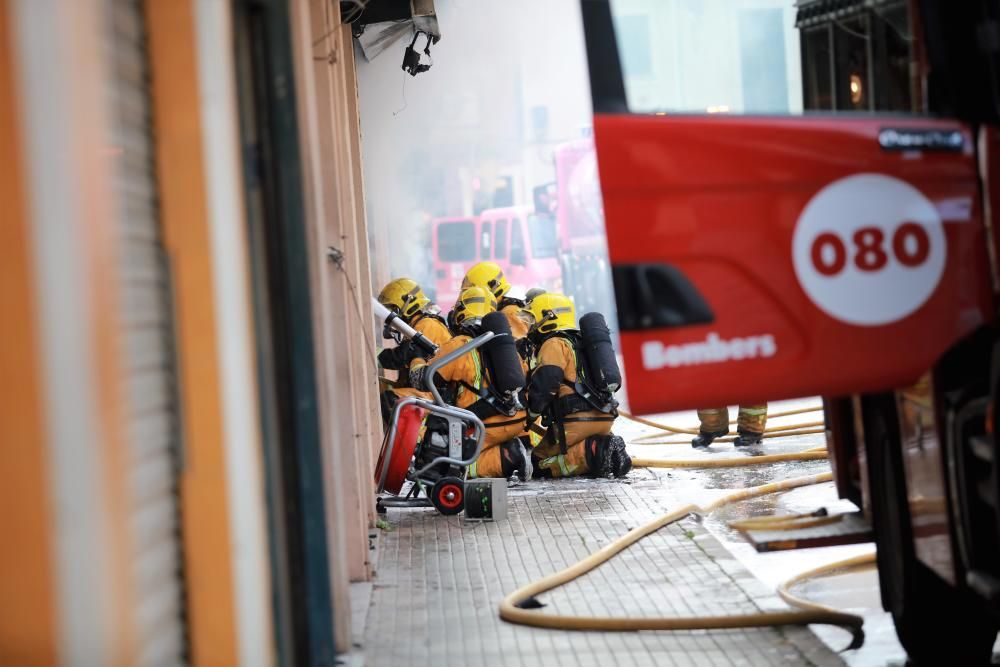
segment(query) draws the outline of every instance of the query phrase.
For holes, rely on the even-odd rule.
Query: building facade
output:
[[[0,308],[5,326],[0,363],[5,379],[0,406],[0,496],[5,532],[0,560],[0,664],[333,664],[335,654],[350,649],[349,585],[370,578],[369,545],[375,518],[371,472],[381,433],[377,402],[369,258],[365,223],[353,54],[349,29],[340,25],[339,3],[322,0],[83,0],[70,2],[1,0],[0,22],[0,187],[5,207],[0,232]]]

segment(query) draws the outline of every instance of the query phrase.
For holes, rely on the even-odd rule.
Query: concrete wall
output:
[[[366,580],[372,576],[368,533],[374,526],[373,461],[382,437],[378,405],[374,329],[370,301],[372,291],[362,181],[355,72],[350,28],[341,26],[337,7],[326,0],[301,0],[291,3],[301,144],[304,166],[306,207],[311,249],[310,260],[321,422],[327,496],[330,509],[327,513],[335,607],[335,636],[338,650],[350,649],[348,582]]]

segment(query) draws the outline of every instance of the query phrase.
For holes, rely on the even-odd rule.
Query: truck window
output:
[[[799,114],[810,111],[921,112],[922,90],[907,0],[836,5],[820,0],[765,0],[749,6],[741,0],[706,0],[699,2],[639,2],[635,0],[611,0],[611,6],[628,107],[634,113],[668,113]]]
[[[528,216],[528,226],[531,242],[533,258],[538,259],[556,257],[558,252],[558,240],[555,221],[552,217],[533,214]]]
[[[514,265],[521,266],[526,266],[527,262],[526,251],[521,222],[519,218],[513,218],[511,222],[510,262]]]
[[[492,227],[492,221],[481,221],[480,238],[480,252],[479,256],[481,260],[485,260],[490,259],[491,255],[490,251],[491,247]]]
[[[494,259],[506,259],[507,255],[507,245],[508,223],[506,219],[496,220],[494,243]]]
[[[476,253],[475,223],[469,219],[464,221],[442,223],[437,227],[438,261],[449,262],[474,261]]]

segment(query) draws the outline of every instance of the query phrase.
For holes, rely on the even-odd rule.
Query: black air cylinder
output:
[[[613,393],[621,387],[622,377],[618,364],[609,329],[602,314],[595,311],[582,316],[579,321],[588,380],[595,389],[602,389],[606,388]]]
[[[496,336],[481,348],[483,360],[489,372],[490,382],[497,391],[501,393],[516,391],[523,387],[526,381],[509,323],[505,315],[500,312],[494,312],[486,315],[482,321],[483,331],[492,331]]]

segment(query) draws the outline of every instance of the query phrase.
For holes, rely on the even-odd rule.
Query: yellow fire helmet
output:
[[[529,305],[537,297],[548,292],[546,289],[541,287],[534,287],[526,291],[525,298],[525,302]]]
[[[486,315],[496,310],[497,302],[493,294],[483,287],[475,286],[462,290],[455,308],[455,322],[459,325],[468,324],[480,320]]]
[[[479,262],[470,268],[463,280],[462,285],[463,290],[475,286],[486,288],[498,299],[505,295],[509,290],[511,286],[505,277],[500,266],[493,262]]]
[[[430,300],[422,291],[419,285],[414,280],[407,278],[397,278],[386,285],[379,294],[378,301],[387,308],[399,314],[404,320],[409,321],[416,315],[421,312],[430,304]]]
[[[544,334],[576,328],[575,308],[571,299],[564,295],[552,293],[544,293],[535,297],[525,310],[530,314],[534,321],[532,329]]]

